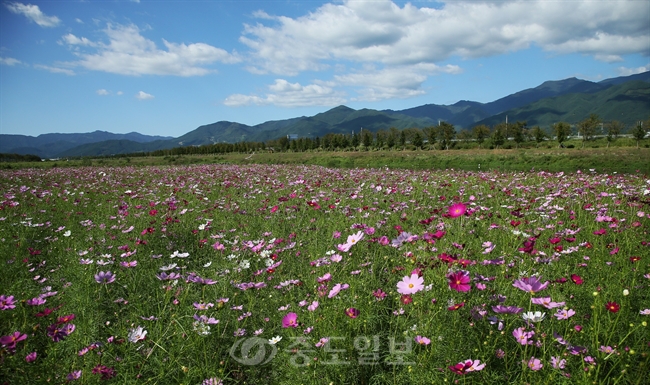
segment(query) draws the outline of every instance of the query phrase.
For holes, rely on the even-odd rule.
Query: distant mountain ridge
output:
[[[421,128],[437,125],[440,120],[448,122],[459,128],[469,128],[478,124],[494,125],[505,120],[507,115],[509,121],[526,120],[529,126],[538,125],[545,127],[559,121],[575,124],[595,112],[604,120],[618,120],[628,125],[650,117],[650,72],[594,82],[572,78],[556,81],[547,81],[534,88],[523,90],[488,103],[462,100],[452,105],[441,105],[429,104],[398,111],[365,109],[355,110],[346,106],[339,106],[310,117],[303,116],[284,120],[269,121],[253,126],[227,121],[221,121],[201,126],[177,138],[144,135],[134,132],[127,134],[114,134],[102,131],[79,134],[45,134],[34,137],[22,135],[0,135],[0,153],[34,154],[46,158],[105,155],[152,151],[183,146],[196,146],[223,142],[266,141],[293,134],[304,137],[321,137],[329,133],[344,133],[357,132],[362,128],[373,132],[393,127],[400,129],[416,127]]]
[[[160,140],[168,140],[173,137],[155,136],[145,135],[135,132],[124,134],[116,134],[98,130],[90,133],[56,133],[42,134],[36,137],[24,135],[4,134],[0,135],[0,153],[34,154],[44,158],[53,158],[70,149],[83,145],[113,140],[126,140],[130,142],[141,143],[147,143]]]

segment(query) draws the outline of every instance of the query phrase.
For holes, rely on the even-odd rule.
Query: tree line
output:
[[[402,149],[407,147],[416,149],[445,150],[455,147],[459,143],[477,143],[479,148],[487,147],[496,149],[501,148],[508,142],[512,141],[517,148],[526,142],[533,142],[537,148],[542,142],[555,141],[559,147],[563,147],[565,142],[571,137],[581,138],[583,148],[587,141],[593,140],[597,136],[604,136],[609,144],[617,140],[626,130],[625,125],[618,121],[603,122],[598,115],[592,114],[586,119],[574,125],[564,122],[555,123],[548,131],[538,126],[529,127],[526,121],[517,121],[513,123],[502,122],[492,127],[480,125],[458,131],[452,124],[442,121],[439,125],[423,128],[408,128],[401,130],[394,127],[373,132],[365,129],[345,134],[339,133],[329,133],[321,137],[301,137],[294,139],[282,137],[264,142],[216,143],[207,145],[179,147],[119,156],[165,156],[246,153],[266,151],[273,152],[297,152],[312,151],[383,150]],[[637,141],[637,148],[650,126],[650,118],[644,122],[639,122],[629,131]]]

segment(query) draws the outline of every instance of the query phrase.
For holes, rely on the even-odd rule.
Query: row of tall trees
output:
[[[401,149],[407,147],[447,150],[458,143],[477,143],[479,148],[486,146],[493,148],[501,148],[508,142],[514,142],[515,147],[519,147],[525,142],[534,142],[537,148],[544,141],[556,141],[561,148],[571,136],[580,136],[584,148],[585,143],[598,135],[605,135],[608,145],[616,140],[627,129],[623,123],[617,121],[603,122],[597,115],[593,114],[586,119],[573,126],[565,122],[555,123],[548,131],[538,126],[528,127],[527,121],[518,121],[514,123],[499,123],[492,127],[481,125],[459,131],[450,123],[442,122],[438,125],[424,128],[410,128],[399,130],[393,127],[375,132],[365,129],[347,134],[331,133],[316,138],[302,137],[294,139],[283,137],[265,142],[216,143],[210,145],[183,147],[155,151],[148,153],[133,154],[129,156],[170,156],[196,154],[250,153],[256,151],[287,151],[300,152],[314,150],[330,151],[356,149],[368,150],[387,149]],[[638,144],[645,136],[650,124],[650,119],[644,122],[639,122],[631,131]]]

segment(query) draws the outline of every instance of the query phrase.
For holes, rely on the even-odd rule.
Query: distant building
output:
[[[298,138],[298,134],[288,134],[287,137],[288,140],[297,140]]]

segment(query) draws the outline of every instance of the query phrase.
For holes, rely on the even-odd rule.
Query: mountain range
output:
[[[436,125],[441,121],[452,123],[457,129],[470,128],[481,123],[490,126],[506,121],[527,121],[529,127],[537,125],[546,128],[560,120],[574,125],[594,112],[604,121],[617,120],[630,127],[638,121],[650,118],[650,71],[639,74],[594,82],[573,78],[556,81],[547,81],[537,87],[520,91],[489,103],[482,103],[463,100],[451,105],[428,104],[399,111],[364,109],[356,110],[342,105],[313,116],[266,122],[253,126],[227,121],[222,121],[201,126],[177,138],[143,135],[136,132],[125,134],[117,134],[101,131],[77,134],[43,134],[36,137],[21,135],[0,134],[0,153],[32,154],[45,158],[110,155],[159,150],[183,146],[195,146],[221,142],[268,141],[292,134],[304,137],[321,137],[328,133],[349,133],[363,128],[373,132],[394,127],[398,129],[413,128],[423,128]]]

